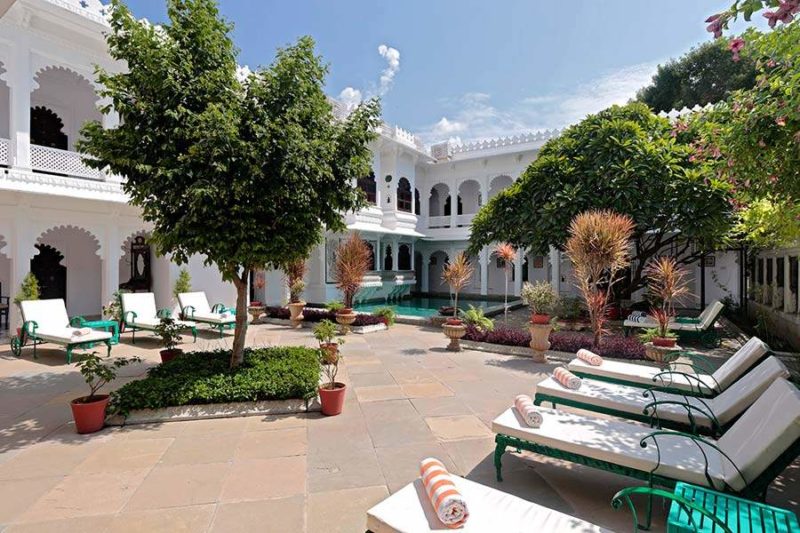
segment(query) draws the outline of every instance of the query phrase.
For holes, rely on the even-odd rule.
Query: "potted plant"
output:
[[[333,275],[337,286],[343,293],[344,309],[336,312],[336,319],[342,328],[342,334],[348,334],[351,325],[355,320],[356,316],[352,308],[355,295],[360,288],[364,277],[371,265],[371,250],[365,241],[361,239],[358,233],[354,232],[345,240],[340,243],[337,249]]]
[[[676,345],[676,336],[669,331],[669,324],[675,318],[674,303],[678,300],[689,294],[688,285],[688,272],[677,265],[675,258],[671,257],[659,257],[650,263],[645,270],[648,281],[648,290],[651,300],[659,303],[651,309],[651,314],[657,322],[656,335],[652,337],[652,345],[657,346],[671,348]]]
[[[447,349],[451,351],[461,351],[460,340],[466,333],[466,328],[458,317],[458,294],[469,282],[475,270],[468,260],[465,252],[461,252],[443,268],[442,280],[449,285],[450,289],[454,296],[453,316],[446,321],[442,326],[445,334],[450,340]]]
[[[93,352],[83,358],[76,364],[90,389],[89,395],[72,400],[70,404],[77,432],[81,434],[96,432],[103,428],[105,419],[109,396],[105,394],[96,394],[102,387],[116,378],[119,369],[132,363],[141,361],[140,357],[124,358],[116,358],[108,362]]]
[[[251,322],[255,322],[265,311],[265,307],[262,302],[257,300],[254,300],[249,303],[247,310],[251,317]]]
[[[529,328],[531,335],[530,346],[534,353],[533,358],[536,363],[547,363],[546,352],[550,347],[549,336],[553,328],[551,313],[559,297],[549,283],[544,281],[538,281],[534,284],[526,282],[523,286],[521,292],[521,297],[531,310],[531,315]]]
[[[507,321],[508,317],[508,281],[510,272],[517,255],[516,251],[512,245],[508,243],[500,243],[495,246],[494,253],[503,263],[504,277],[504,320]]]
[[[121,294],[123,291],[118,290],[114,292],[111,300],[107,304],[102,307],[102,314],[105,319],[114,321],[118,323],[119,331],[123,333],[124,323],[122,317]]]
[[[558,324],[561,329],[577,331],[583,329],[583,324],[581,318],[582,311],[580,298],[572,296],[560,296],[555,307],[555,312],[558,317]]]
[[[318,390],[323,414],[327,416],[337,415],[342,412],[346,390],[346,385],[336,381],[338,366],[341,357],[338,347],[344,343],[344,339],[339,338],[334,341],[337,333],[337,327],[332,321],[324,319],[315,326],[313,332],[320,345],[320,364],[327,379],[320,386]]]
[[[40,290],[38,281],[33,273],[29,272],[23,279],[19,290],[12,301],[16,304],[18,309],[23,301],[38,300],[40,297]],[[21,327],[17,327],[17,336],[24,345],[23,331]]]
[[[374,316],[380,317],[381,321],[388,327],[394,326],[396,319],[396,314],[395,310],[390,307],[382,307],[377,309],[373,313]]]
[[[170,361],[176,357],[183,354],[183,350],[176,347],[181,339],[181,332],[184,327],[179,324],[171,317],[162,317],[155,329],[156,333],[160,336],[163,348],[160,352],[162,363]]]
[[[290,312],[290,319],[294,328],[301,328],[303,317],[303,310],[306,303],[301,298],[305,285],[303,278],[307,270],[306,263],[302,258],[289,263],[284,267],[286,283],[290,296],[290,300],[288,305]]]

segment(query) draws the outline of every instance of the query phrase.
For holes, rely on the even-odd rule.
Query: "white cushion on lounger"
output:
[[[509,408],[492,422],[493,432],[519,438],[526,441],[649,473],[659,464],[657,450],[650,438],[645,448],[640,446],[640,440],[654,430],[646,426],[636,423],[576,414],[540,407],[543,418],[543,424],[537,429],[530,428],[522,421],[513,408]],[[661,459],[657,474],[702,486],[709,486],[704,473],[705,461],[698,445],[687,439],[678,437],[658,437]],[[718,489],[723,487],[724,473],[721,454],[712,448],[702,445],[708,459],[708,473]]]
[[[508,533],[537,532],[600,532],[611,531],[579,519],[454,475],[452,479],[467,503],[469,515],[464,527],[452,530],[447,528],[438,520],[419,479],[407,485],[367,511],[367,529],[374,533],[420,533],[437,531],[484,532],[494,531]]]
[[[70,323],[65,304],[64,299],[45,299],[43,300],[34,300],[22,301],[20,305],[21,313],[24,321],[35,321],[39,329],[47,329],[55,331],[64,328],[68,328]]]
[[[201,292],[181,293],[178,296],[180,307],[184,310],[188,307],[193,307],[195,311],[187,310],[184,316],[189,316],[198,321],[216,324],[229,324],[235,322],[235,316],[231,315],[223,316],[219,313],[212,313],[205,293]]]
[[[655,391],[655,400],[667,401],[689,402],[705,412],[710,411],[717,419],[721,425],[725,425],[741,414],[763,394],[774,380],[780,377],[789,378],[789,371],[776,357],[769,357],[755,368],[715,398],[703,400],[682,395]],[[536,385],[536,392],[556,397],[594,405],[632,414],[641,415],[645,406],[654,400],[652,396],[644,397],[644,389],[589,379],[583,379],[581,387],[577,390],[566,389],[550,377]],[[689,424],[687,410],[679,405],[669,404],[657,406],[658,415],[662,419]],[[697,425],[708,428],[712,426],[711,419],[699,410],[692,410]]]
[[[199,313],[195,312],[192,316],[193,319],[197,321],[218,324],[227,324],[234,323],[236,319],[235,315],[228,315],[224,317],[218,313]]]
[[[800,437],[800,390],[786,379],[779,378],[767,390],[719,440],[718,445],[731,459],[743,474],[748,483],[752,481],[770,465],[794,442]],[[734,489],[741,490],[745,485],[733,466],[726,461],[724,465],[725,479]]]
[[[757,337],[751,337],[741,348],[713,373],[713,377],[719,384],[721,391],[728,387],[741,376],[745,373],[761,358],[769,352],[769,348],[762,340]]]
[[[75,336],[73,333],[77,328],[71,328],[48,329],[36,329],[36,335],[44,340],[59,344],[73,344],[91,342],[102,342],[111,338],[113,334],[102,331],[92,331],[91,333],[79,336]]]
[[[139,320],[157,318],[157,311],[154,293],[121,293],[121,303],[123,314],[131,311],[137,314],[136,319]]]
[[[674,321],[670,321],[669,328],[676,331],[703,331],[713,327],[719,314],[723,311],[724,306],[719,300],[715,300],[704,309],[698,317],[698,323],[687,323]],[[632,320],[626,319],[623,325],[626,327],[649,328],[656,328],[658,324],[654,317],[647,314],[643,320]]]

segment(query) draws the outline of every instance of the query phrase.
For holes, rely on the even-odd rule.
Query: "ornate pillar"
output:
[[[560,253],[558,249],[552,246],[550,248],[549,259],[551,266],[551,276],[550,281],[551,285],[556,292],[560,294],[560,280],[561,276],[560,271]]]
[[[12,52],[11,61],[6,65],[7,71],[5,76],[9,90],[9,130],[11,144],[9,158],[11,166],[27,170],[31,170],[30,137],[30,97],[33,86],[33,74],[31,67],[30,49],[27,39],[23,39],[16,43]]]
[[[381,238],[379,233],[376,238],[376,244],[374,252],[375,256],[375,264],[377,273],[383,271],[383,260],[384,256],[381,243]]]
[[[450,191],[451,206],[450,223],[449,227],[453,228],[457,228],[458,199],[458,185],[456,184]]]
[[[102,276],[101,305],[105,305],[112,300],[114,292],[119,289],[119,263],[121,256],[121,245],[118,228],[112,220],[110,220],[107,228],[105,241],[103,246],[104,252],[102,260],[102,265],[103,271]]]
[[[13,230],[9,247],[9,257],[11,261],[11,268],[10,285],[8,293],[12,300],[19,290],[24,278],[30,271],[30,263],[36,252],[34,238],[28,213],[30,208],[24,204],[17,207],[17,215],[13,222]],[[9,318],[10,328],[12,332],[18,327],[22,327],[22,318],[17,305],[12,302],[9,309]]]
[[[513,288],[515,296],[520,296],[522,287],[522,279],[523,265],[525,250],[521,248],[517,252],[517,258],[514,264],[514,279]]]
[[[791,285],[790,262],[790,257],[788,254],[783,257],[783,263],[784,267],[783,274],[783,304],[782,311],[788,313],[793,312],[794,310],[792,304],[792,295],[790,285]]]
[[[423,252],[422,255],[421,278],[421,292],[425,293],[429,292],[429,267],[430,257],[429,253]]]
[[[488,279],[489,257],[489,252],[488,248],[484,247],[481,251],[479,255],[480,271],[480,295],[488,295]]]
[[[399,244],[397,239],[393,239],[391,242],[392,260],[392,271],[397,272],[398,268]]]

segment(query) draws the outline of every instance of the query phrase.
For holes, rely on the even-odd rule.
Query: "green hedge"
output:
[[[184,405],[266,400],[303,399],[311,398],[316,394],[320,375],[320,367],[317,350],[303,347],[272,347],[245,350],[243,365],[233,370],[229,368],[230,350],[219,350],[204,352],[191,352],[149,370],[147,377],[127,384],[111,394],[111,411],[125,415],[135,409],[150,409]]]

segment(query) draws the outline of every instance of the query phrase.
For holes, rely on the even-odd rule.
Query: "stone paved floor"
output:
[[[343,349],[345,364],[339,376],[349,385],[344,414],[328,419],[319,415],[226,419],[107,429],[90,436],[75,435],[67,401],[84,394],[79,372],[64,363],[62,350],[45,350],[33,361],[28,350],[21,360],[0,351],[0,531],[96,531],[273,531],[277,532],[364,531],[365,510],[416,477],[419,459],[430,455],[441,458],[452,472],[549,507],[572,514],[618,531],[630,530],[630,517],[623,511],[613,511],[608,504],[615,491],[635,483],[626,478],[533,455],[507,454],[504,459],[504,483],[496,483],[492,464],[493,436],[488,426],[517,393],[529,392],[553,365],[536,365],[526,358],[468,351],[456,355],[445,351],[442,332],[401,325],[389,331],[364,336],[350,335]],[[248,345],[314,344],[309,330],[294,331],[278,326],[261,325],[250,328]],[[115,354],[144,356],[146,364],[126,369],[117,386],[136,377],[158,361],[157,342],[145,338],[133,346],[126,337]],[[769,502],[796,509],[800,495],[797,463],[783,474],[769,495]],[[192,348],[217,347],[221,342],[207,333]]]

